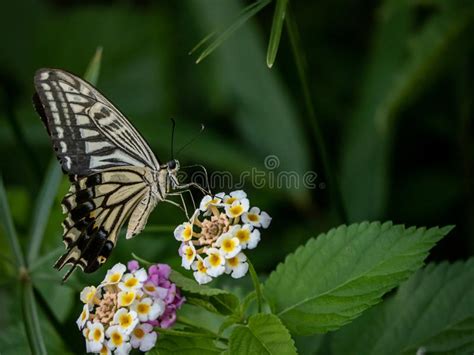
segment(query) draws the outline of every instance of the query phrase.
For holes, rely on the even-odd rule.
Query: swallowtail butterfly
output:
[[[126,235],[127,240],[142,231],[152,210],[161,201],[176,203],[165,198],[173,194],[171,190],[182,190],[194,184],[180,185],[177,178],[177,173],[180,167],[179,162],[174,159],[164,164],[160,163],[144,139],[119,110],[90,84],[70,73],[56,69],[40,69],[35,73],[34,82],[36,93],[33,99],[35,107],[41,118],[50,136],[54,150],[64,173],[69,175],[72,185],[62,201],[63,213],[68,214],[63,223],[63,240],[67,249],[53,266],[60,271],[65,265],[73,265],[63,278],[65,281],[77,266],[87,273],[94,272],[106,261],[117,242],[118,233],[125,221],[129,220]]]

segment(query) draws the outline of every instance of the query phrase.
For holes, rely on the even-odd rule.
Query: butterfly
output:
[[[180,168],[179,161],[175,159],[163,164],[158,160],[144,139],[123,114],[92,85],[70,73],[60,69],[38,69],[34,78],[35,94],[33,98],[34,105],[44,124],[51,139],[54,150],[64,173],[69,175],[71,186],[61,203],[63,211],[67,215],[62,224],[63,230],[63,240],[67,249],[53,266],[60,271],[65,265],[72,265],[63,278],[64,282],[77,267],[88,273],[96,271],[108,258],[117,242],[119,231],[128,218],[126,238],[132,238],[143,230],[150,214],[159,201],[165,201],[181,207],[178,203],[166,198],[172,195],[180,195],[191,186],[201,187],[195,183],[180,184],[177,175]]]

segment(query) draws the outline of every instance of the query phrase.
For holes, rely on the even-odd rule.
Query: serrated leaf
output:
[[[204,338],[188,338],[166,335],[160,337],[155,348],[146,354],[153,355],[180,354],[183,355],[199,355],[216,354],[220,353],[223,349],[217,346],[212,339]]]
[[[396,286],[422,265],[429,250],[439,240],[450,231],[452,227],[426,229],[413,227],[407,228],[401,225],[393,225],[389,222],[382,224],[378,222],[366,222],[347,226],[341,226],[311,240],[288,257],[270,276],[265,284],[264,292],[274,311],[294,334],[308,335],[337,329],[358,316],[366,309],[379,302],[384,294]]]
[[[198,284],[195,280],[189,278],[174,270],[173,269],[170,275],[170,280],[176,284],[180,288],[184,291],[204,296],[212,296],[224,294],[227,294],[228,292],[224,290],[213,288],[203,285]]]
[[[458,262],[453,264],[445,263],[437,265],[431,264],[414,275],[407,281],[401,285],[395,296],[370,310],[356,321],[340,330],[333,336],[332,347],[336,354],[356,353],[373,354],[413,354],[422,348],[425,354],[444,353],[457,354],[465,354],[474,352],[474,259],[470,258],[467,262]]]
[[[221,289],[211,288],[204,285],[200,285],[195,281],[186,277],[178,272],[173,270],[170,275],[170,280],[176,284],[183,292],[184,295],[193,300],[194,304],[199,305],[210,311],[226,315],[234,313],[239,309],[239,299],[233,294]]]
[[[258,314],[249,318],[247,326],[239,326],[234,329],[230,337],[229,350],[231,354],[296,354],[296,349],[288,331],[277,316],[270,314]]]

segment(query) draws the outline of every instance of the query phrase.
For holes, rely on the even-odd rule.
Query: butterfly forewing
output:
[[[33,102],[50,135],[56,154],[64,172],[70,176],[72,186],[62,202],[63,212],[68,214],[63,223],[64,232],[62,236],[68,251],[56,262],[55,267],[60,270],[66,264],[74,265],[65,276],[65,280],[77,265],[86,272],[93,272],[105,262],[116,244],[119,231],[126,220],[130,218],[127,237],[135,236],[143,229],[147,219],[159,199],[164,199],[164,192],[157,190],[156,179],[161,166],[145,141],[125,117],[102,95],[88,83],[70,73],[55,69],[40,69],[35,76],[36,94]]]
[[[88,83],[72,74],[56,69],[40,69],[35,76],[35,85],[37,96],[35,100],[35,105],[45,124],[51,137],[55,151],[63,169],[66,173],[82,176],[87,176],[93,172],[112,167],[127,165],[136,166],[147,166],[155,170],[159,170],[159,163],[145,141],[125,117],[102,95]]]

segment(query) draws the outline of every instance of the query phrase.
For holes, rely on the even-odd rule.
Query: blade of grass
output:
[[[287,12],[286,21],[285,21],[296,66],[304,97],[307,112],[317,146],[328,182],[329,191],[333,202],[340,218],[343,223],[347,223],[347,214],[343,203],[339,185],[331,165],[330,164],[325,142],[320,125],[317,119],[311,97],[307,80],[305,59],[300,40],[298,29],[291,12],[288,7]]]
[[[54,258],[56,258],[64,251],[64,247],[60,246],[37,258],[34,262],[29,264],[28,268],[30,273],[32,273],[44,264]]]
[[[28,340],[32,354],[34,355],[39,354],[37,355],[47,354],[45,345],[41,331],[40,326],[37,309],[36,308],[36,302],[34,298],[33,290],[31,282],[29,281],[22,283],[21,291],[22,309],[23,317],[23,321],[27,335]]]
[[[96,51],[93,57],[88,66],[84,75],[84,79],[88,81],[92,84],[95,85],[97,84],[100,72],[102,58],[102,54],[103,50],[101,46],[97,47]]]
[[[15,264],[18,269],[26,267],[25,259],[22,251],[18,237],[16,233],[7,199],[6,192],[4,185],[2,176],[0,174],[0,221],[3,226],[4,232],[9,242],[14,258]]]
[[[234,23],[224,31],[216,37],[214,41],[202,52],[196,61],[196,63],[199,63],[214,51],[218,47],[238,29],[249,19],[259,12],[262,9],[272,1],[270,0],[260,0],[251,4],[244,9],[243,10],[240,15]],[[203,44],[202,41],[199,43]]]
[[[275,61],[281,37],[282,30],[287,8],[288,0],[277,0],[275,8],[273,20],[269,42],[266,61],[269,68],[273,68],[272,67]]]
[[[33,210],[34,212],[30,233],[30,239],[27,257],[28,266],[30,265],[37,259],[47,224],[51,209],[61,181],[62,173],[55,157],[53,157],[49,164],[48,169]]]

